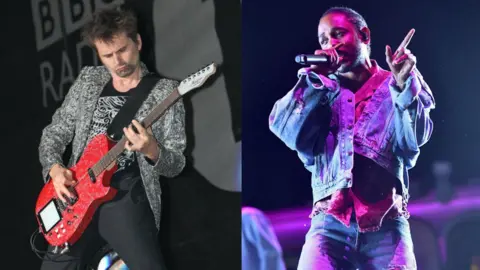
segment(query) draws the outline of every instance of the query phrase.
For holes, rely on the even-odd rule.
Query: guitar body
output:
[[[89,224],[96,211],[101,204],[112,199],[116,194],[117,190],[109,186],[113,174],[117,168],[116,164],[101,173],[92,182],[89,172],[89,168],[93,167],[115,144],[107,136],[100,134],[93,138],[86,148],[78,163],[69,169],[73,174],[73,178],[78,182],[75,186],[73,192],[77,197],[73,205],[66,205],[58,199],[51,179],[45,184],[37,199],[35,211],[37,220],[40,225],[41,231],[49,244],[56,246],[72,245],[78,240]]]

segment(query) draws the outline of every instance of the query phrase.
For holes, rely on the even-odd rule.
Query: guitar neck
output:
[[[181,93],[176,89],[170,93],[165,100],[164,100],[151,111],[144,119],[141,124],[144,128],[148,128],[165,113],[165,111],[181,97]],[[100,174],[112,164],[118,157],[123,151],[127,139],[124,135],[121,140],[117,142],[115,146],[111,148],[105,156],[101,159],[91,168],[96,178]]]
[[[171,92],[167,98],[157,106],[146,116],[142,122],[143,127],[146,128],[150,127],[156,120],[161,117],[168,108],[169,107],[177,101],[181,96],[177,88],[175,90]]]

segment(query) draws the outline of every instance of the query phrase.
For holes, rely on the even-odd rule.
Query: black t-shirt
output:
[[[352,187],[357,196],[361,197],[366,202],[371,203],[375,203],[386,198],[386,197],[391,191],[393,187],[396,187],[397,194],[401,194],[401,187],[398,186],[398,181],[395,176],[394,176],[385,169],[368,158],[355,153],[354,156],[354,166],[352,172],[354,179]]]
[[[108,127],[122,106],[123,106],[130,96],[130,92],[135,90],[134,88],[124,93],[118,91],[114,88],[111,79],[103,90],[97,102],[89,132],[88,141],[89,141],[95,136],[99,134],[106,134]],[[130,152],[125,149],[117,159],[117,170],[114,174],[111,181],[111,186],[120,190],[129,190],[140,178],[140,173],[135,152]]]

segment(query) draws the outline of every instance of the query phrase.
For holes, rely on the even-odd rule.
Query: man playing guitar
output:
[[[160,222],[161,192],[159,177],[174,177],[182,171],[185,165],[185,157],[183,153],[186,145],[185,122],[185,114],[183,102],[179,99],[150,128],[145,128],[136,120],[122,130],[126,139],[125,150],[116,160],[117,169],[112,176],[110,185],[118,191],[113,199],[100,205],[88,226],[79,239],[68,251],[62,254],[52,254],[53,247],[49,245],[49,251],[43,260],[41,269],[85,269],[89,261],[99,248],[107,243],[117,252],[130,269],[165,269],[157,238]],[[77,180],[71,170],[67,169],[78,161],[91,139],[99,134],[107,134],[107,130],[115,116],[128,99],[132,97],[142,79],[150,72],[140,60],[142,41],[137,31],[137,21],[134,14],[125,10],[115,9],[102,11],[94,15],[93,20],[84,27],[83,36],[96,50],[103,66],[93,67],[84,67],[70,89],[62,104],[53,115],[52,121],[43,131],[39,147],[40,162],[43,168],[44,181],[52,181],[56,193],[60,200],[68,204],[68,198],[76,197],[71,188]],[[177,81],[161,78],[155,85],[138,111],[136,119],[148,113],[156,105],[166,98],[179,85]],[[66,146],[72,142],[72,153],[68,166],[63,165],[62,159]]]

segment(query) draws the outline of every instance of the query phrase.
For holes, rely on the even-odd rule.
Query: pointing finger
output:
[[[399,46],[396,51],[398,51],[403,48],[403,49],[407,47],[409,44],[415,32],[415,29],[411,29],[406,36],[402,42]]]

